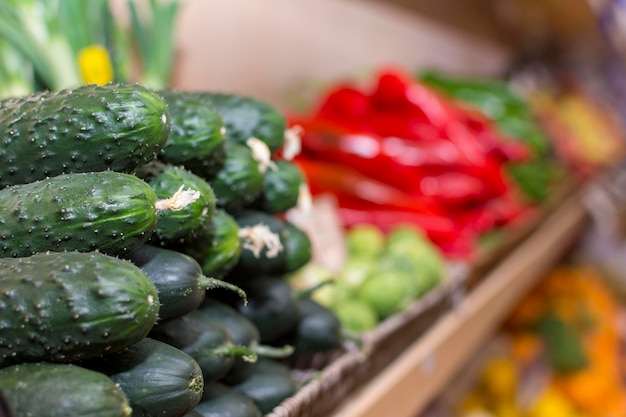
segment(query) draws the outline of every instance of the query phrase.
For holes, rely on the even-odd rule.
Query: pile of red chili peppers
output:
[[[506,163],[526,161],[531,152],[524,143],[505,136],[493,122],[477,111],[455,102],[401,71],[387,70],[379,73],[370,89],[347,85],[336,86],[323,97],[319,105],[308,114],[290,118],[290,124],[303,127],[302,152],[296,159],[306,175],[313,195],[331,192],[337,199],[340,217],[346,227],[364,223],[376,225],[385,231],[396,225],[408,223],[419,226],[450,258],[469,258],[475,253],[479,238],[489,232],[520,220],[531,209],[520,197],[519,188],[506,176]]]

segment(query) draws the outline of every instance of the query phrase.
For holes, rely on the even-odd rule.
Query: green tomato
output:
[[[370,275],[357,290],[357,297],[362,301],[370,305],[376,312],[379,318],[383,319],[405,309],[416,296],[416,287],[414,282],[409,274],[396,271],[384,270]]]
[[[378,228],[376,226],[363,224],[355,226],[348,230],[346,234],[346,242],[348,254],[349,257],[360,257],[369,258],[378,256],[382,251],[386,243],[386,239],[382,231]]]
[[[368,304],[356,299],[347,299],[342,302],[332,307],[332,309],[340,321],[343,327],[347,330],[358,334],[372,329],[378,324],[378,318],[374,310]]]
[[[377,260],[372,258],[362,258],[348,257],[344,262],[337,276],[336,280],[341,283],[350,288],[356,288],[360,286],[370,274],[376,270],[377,266]]]
[[[319,284],[333,277],[331,271],[322,265],[316,263],[310,262],[294,272],[290,274],[286,275],[286,277],[292,288],[299,291],[307,289]]]

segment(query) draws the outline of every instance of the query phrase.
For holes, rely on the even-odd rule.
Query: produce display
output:
[[[483,415],[497,417],[569,417],[603,417],[620,416],[626,413],[626,388],[622,355],[624,344],[621,327],[622,303],[608,283],[603,273],[593,267],[579,264],[557,266],[518,304],[505,324],[500,337],[505,341],[484,363],[478,370],[475,382],[463,395],[455,406],[458,416]]]
[[[290,115],[255,97],[221,91],[181,91],[170,86],[175,50],[173,35],[180,2],[149,0],[140,8],[134,0],[126,1],[127,25],[121,24],[109,0],[0,0],[0,363],[0,417],[262,417],[316,379],[337,356],[358,353],[360,361],[368,361],[368,336],[408,311],[429,294],[441,294],[441,309],[456,296],[448,278],[453,262],[468,266],[516,227],[527,223],[550,202],[563,180],[581,183],[622,155],[620,127],[585,95],[572,89],[568,94],[520,93],[510,82],[456,77],[433,71],[416,73],[384,67],[365,83],[347,82],[331,85],[310,109]],[[552,272],[515,310],[505,328],[509,351],[487,363],[477,385],[453,408],[458,417],[485,415],[496,417],[620,417],[626,414],[621,337],[612,325],[619,313],[618,303],[591,268],[565,266]],[[312,229],[306,220],[322,197],[331,195],[343,252],[339,269],[321,262]],[[543,369],[541,391],[532,396],[519,394],[528,369],[534,370]],[[607,140],[596,148],[591,139],[600,130]],[[335,227],[323,222],[318,229]]]
[[[306,232],[286,218],[286,211],[297,207],[307,179],[296,164],[279,156],[286,136],[286,121],[278,111],[262,101],[230,94],[203,94],[149,89],[138,84],[106,84],[102,86],[86,85],[0,101],[0,128],[5,134],[3,154],[7,161],[0,176],[0,233],[3,244],[0,253],[0,392],[16,417],[48,415],[83,416],[99,412],[107,416],[146,416],[175,417],[187,415],[230,415],[235,409],[255,417],[265,414],[298,390],[302,383],[283,359],[338,350],[345,337],[337,315],[311,298],[316,288],[294,290],[286,277],[312,260],[312,244]],[[36,405],[23,399],[45,394]]]
[[[503,83],[469,83],[439,75],[424,75],[422,80],[396,69],[380,71],[370,84],[343,83],[331,86],[311,110],[290,117],[290,123],[303,129],[302,152],[296,159],[308,177],[313,196],[330,192],[336,198],[342,222],[348,228],[361,224],[373,224],[386,231],[399,224],[408,223],[416,225],[451,258],[472,259],[485,236],[527,220],[536,207],[548,200],[552,191],[566,170],[566,165],[553,158],[552,144],[525,102]]]

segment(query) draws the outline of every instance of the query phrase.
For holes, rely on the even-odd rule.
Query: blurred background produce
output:
[[[465,323],[480,311],[475,326],[497,322],[507,308],[491,293],[494,308],[476,305],[473,292],[489,291],[495,278],[481,283],[489,268],[503,264],[530,235],[561,221],[549,215],[577,198],[602,232],[587,238],[610,237],[615,258],[596,241],[584,260],[603,258],[607,269],[564,263],[545,276],[507,319],[492,355],[486,355],[463,394],[449,401],[456,389],[420,387],[420,393],[396,400],[398,407],[420,395],[443,396],[452,406],[448,415],[613,417],[625,415],[622,368],[621,299],[615,295],[626,287],[621,271],[622,201],[620,174],[623,154],[624,88],[620,1],[500,1],[434,2],[322,0],[312,3],[287,0],[214,2],[203,0],[7,0],[0,3],[0,126],[5,166],[0,168],[1,237],[4,299],[0,305],[0,393],[14,413],[36,417],[38,405],[22,399],[44,392],[43,411],[68,405],[58,399],[70,398],[74,410],[103,403],[112,413],[164,417],[242,414],[259,417],[303,405],[316,417],[327,414],[350,394],[408,355],[422,358],[404,369],[420,376],[455,360],[417,343],[435,333],[438,347],[469,328]],[[55,395],[28,380],[57,386],[54,378],[67,372],[78,387],[94,384],[93,392],[76,397],[69,390]],[[135,334],[104,312],[126,299],[134,303]],[[527,253],[528,270],[543,264],[543,254]],[[28,284],[58,295],[51,304]],[[72,277],[83,267],[91,273],[83,283]],[[147,295],[122,280],[132,275]],[[458,350],[479,344],[471,334]],[[10,297],[35,297],[23,307]],[[113,382],[109,397],[97,394]],[[352,375],[340,366],[356,364]],[[323,401],[312,397],[329,388]],[[91,325],[90,314],[105,314]],[[73,268],[74,257],[88,256]]]

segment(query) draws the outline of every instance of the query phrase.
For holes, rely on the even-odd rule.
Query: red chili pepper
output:
[[[368,114],[370,110],[370,100],[369,96],[355,88],[347,86],[339,86],[328,93],[326,97],[317,110],[317,115],[321,117],[326,117],[330,119],[338,119],[336,120],[361,118]]]
[[[330,192],[336,195],[345,196],[382,207],[401,209],[424,212],[438,210],[438,204],[435,200],[408,195],[404,192],[390,185],[371,178],[351,168],[328,162],[313,160],[300,156],[294,160],[304,172],[312,192]]]
[[[422,178],[419,183],[419,189],[424,196],[435,199],[443,205],[467,205],[482,201],[488,197],[489,191],[485,183],[476,178],[460,172],[445,172],[435,175],[426,176]]]
[[[448,141],[440,140],[430,140],[416,141],[397,136],[380,136],[375,134],[357,131],[321,120],[297,121],[296,124],[302,126],[305,132],[302,138],[302,151],[318,155],[323,158],[337,159],[349,164],[356,163],[360,160],[369,161],[370,167],[398,165],[413,169],[418,168],[427,170],[435,167],[464,169],[471,170],[476,166],[458,147]]]
[[[473,162],[465,155],[471,152],[465,152],[450,141],[440,140],[415,141],[393,136],[383,137],[366,133],[353,133],[353,130],[324,120],[315,120],[295,122],[306,130],[302,140],[303,155],[318,159],[335,162],[355,169],[374,179],[388,183],[399,189],[415,195],[422,194],[420,183],[424,177],[443,174],[447,172],[458,172],[474,178],[473,183],[477,180],[484,182],[485,195],[498,195],[506,190],[507,185],[503,177],[501,166],[491,157],[480,155]]]

